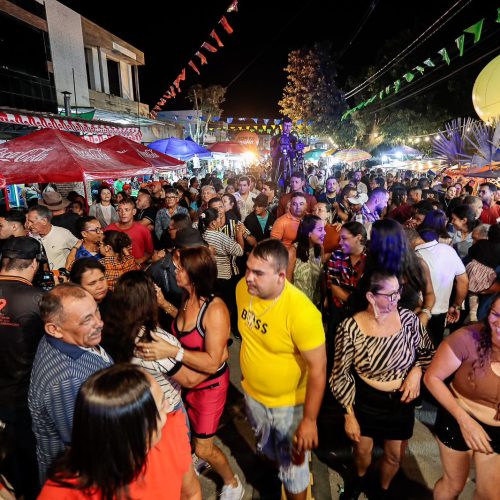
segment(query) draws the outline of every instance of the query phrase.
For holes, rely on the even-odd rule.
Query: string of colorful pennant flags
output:
[[[427,68],[435,68],[439,63],[434,62],[432,58],[428,58],[420,65],[416,65],[411,71],[407,71],[403,76],[373,95],[368,99],[360,103],[353,108],[348,110],[342,115],[341,120],[347,119],[351,114],[355,113],[377,101],[379,101],[392,93],[397,94],[403,85],[406,87],[418,77],[423,75]],[[473,46],[480,41],[485,19],[485,18],[463,30],[463,32],[459,37],[454,40],[458,51],[458,57],[462,57],[465,51],[465,46],[466,34],[473,35]],[[436,52],[442,57],[441,63],[449,66],[452,62],[448,51],[445,47]],[[500,8],[497,8],[497,17],[494,23],[500,23]]]
[[[175,98],[178,93],[181,93],[180,83],[186,80],[186,68],[184,67],[180,73],[158,101],[150,112],[150,118],[156,118],[157,114],[168,101]],[[201,49],[205,50],[208,53],[214,53],[218,51],[218,48],[223,48],[224,46],[214,27],[209,35],[215,41],[216,47],[211,43],[205,41],[200,45],[200,50],[196,51],[194,55],[199,58],[199,64],[204,65],[208,64],[208,59]],[[218,22],[229,36],[234,32],[225,15],[223,15]],[[233,0],[226,10],[226,13],[238,12],[238,0]],[[191,59],[187,64],[197,75],[201,74],[196,63]]]

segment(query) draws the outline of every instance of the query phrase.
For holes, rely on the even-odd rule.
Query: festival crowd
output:
[[[28,185],[27,210],[13,209],[0,215],[0,499],[201,499],[199,472],[208,467],[221,477],[220,499],[243,499],[244,485],[214,440],[226,403],[229,385],[229,349],[239,348],[245,408],[261,454],[274,466],[288,499],[305,499],[310,480],[309,454],[318,444],[317,418],[323,404],[331,404],[341,413],[345,432],[351,443],[353,470],[345,478],[342,498],[391,498],[391,483],[399,469],[414,428],[415,410],[426,400],[439,407],[434,430],[441,458],[442,475],[434,487],[434,499],[458,499],[475,464],[475,499],[498,499],[497,482],[500,460],[500,189],[494,182],[476,182],[447,176],[340,169],[330,176],[312,166],[292,174],[288,192],[280,193],[274,182],[250,175],[181,179],[173,184],[159,180],[140,185],[101,183],[91,206],[74,190],[65,198],[51,185],[41,191]],[[374,444],[382,446],[382,456],[374,466]]]

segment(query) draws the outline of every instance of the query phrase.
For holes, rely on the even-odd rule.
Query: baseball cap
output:
[[[265,195],[261,193],[254,199],[254,206],[265,207],[267,207],[269,204],[268,197]]]
[[[27,236],[15,237],[12,236],[4,241],[2,248],[2,258],[28,259],[31,260],[39,257],[41,252],[40,245],[35,239]]]
[[[197,229],[188,227],[177,232],[174,241],[175,247],[178,249],[194,247],[205,246],[206,244],[202,238],[200,233]]]
[[[357,196],[348,198],[348,200],[351,204],[356,205],[361,205],[365,204],[368,200],[368,195],[365,193],[358,193]]]

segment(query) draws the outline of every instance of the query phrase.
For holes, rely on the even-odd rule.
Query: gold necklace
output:
[[[253,328],[256,320],[257,320],[257,316],[253,310],[252,309],[253,300],[253,296],[251,296],[248,310],[246,320],[246,322],[249,328]],[[281,291],[280,293],[273,301],[259,316],[262,318],[276,303],[281,296]]]

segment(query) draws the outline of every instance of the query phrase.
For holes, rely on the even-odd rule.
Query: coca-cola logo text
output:
[[[9,148],[0,148],[0,161],[5,162],[11,161],[16,162],[22,162],[33,163],[40,162],[46,159],[54,148],[36,148],[26,151],[22,152],[18,152],[10,151]]]
[[[99,148],[95,149],[89,149],[87,150],[79,149],[71,146],[71,150],[82,159],[91,160],[112,160],[112,158],[107,154]]]

